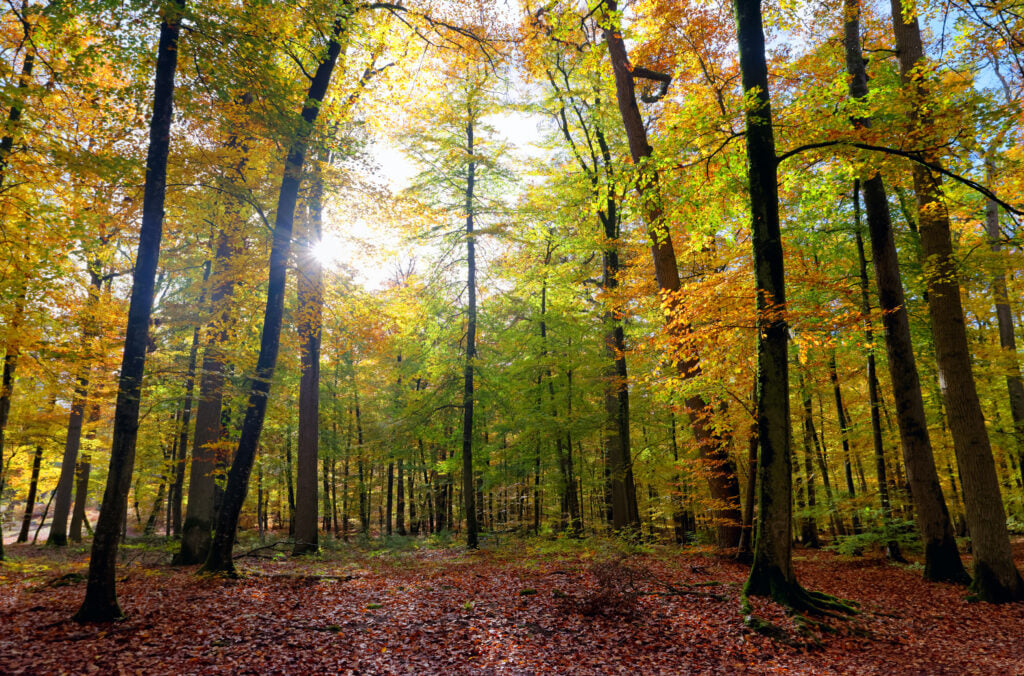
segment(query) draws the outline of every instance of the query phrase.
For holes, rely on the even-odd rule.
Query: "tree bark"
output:
[[[634,68],[629,61],[625,43],[615,26],[605,26],[603,30],[614,72],[617,102],[633,160],[641,172],[636,187],[642,205],[649,236],[656,278],[666,311],[666,320],[670,320],[679,302],[680,279],[670,231],[664,219],[659,193],[657,172],[648,166],[653,150],[649,143],[635,94]],[[728,455],[728,440],[714,430],[708,419],[713,411],[709,402],[699,395],[693,395],[684,401],[697,443],[701,460],[705,467],[711,496],[720,507],[714,510],[719,547],[733,547],[738,544],[741,532],[740,493],[734,464]],[[700,372],[699,358],[692,357],[677,363],[678,372],[682,378],[696,377]],[[689,333],[689,326],[670,322],[668,330],[681,339]],[[617,11],[617,3],[613,0],[605,0],[605,7],[610,14]]]
[[[263,425],[272,380],[278,356],[286,287],[287,265],[293,221],[309,137],[326,93],[341,47],[339,39],[350,18],[351,6],[345,1],[343,13],[335,21],[332,37],[312,79],[301,114],[302,125],[289,148],[277,204],[264,323],[255,375],[250,384],[250,395],[238,445],[228,476],[223,503],[217,517],[216,530],[204,570],[234,575],[232,551],[239,517],[247,492],[248,484]]]
[[[91,453],[82,451],[75,470],[75,498],[72,512],[72,516],[68,531],[68,540],[77,544],[82,541],[81,529],[83,524],[91,534],[92,530],[86,514],[86,504],[91,467]],[[100,408],[98,404],[93,404],[89,418],[88,423],[93,426],[99,421],[100,413]],[[96,433],[94,426],[86,435],[86,441],[91,442],[95,439]]]
[[[47,545],[62,546],[67,545],[68,518],[72,505],[72,493],[81,440],[84,415],[88,396],[91,372],[91,355],[87,354],[87,363],[80,365],[70,409],[64,450],[55,498],[54,514],[47,540]],[[99,300],[102,281],[99,261],[89,261],[90,282],[86,304],[86,316],[83,327],[82,344],[86,351],[91,350],[98,331],[98,324],[94,316]]]
[[[849,426],[838,377],[836,361],[836,352],[834,347],[829,350],[829,373],[835,403],[843,453],[844,472],[848,497],[852,500],[856,497],[856,491],[854,483],[849,440]],[[855,508],[851,518],[854,535],[861,532],[861,524]]]
[[[323,288],[322,268],[311,249],[320,240],[322,228],[322,178],[318,167],[314,174],[306,222],[306,248],[300,252],[298,264],[298,333],[301,344],[301,366],[299,400],[299,418],[297,458],[295,530],[295,544],[292,552],[296,555],[316,551],[318,547],[318,516],[317,471],[319,452],[319,418],[320,348],[322,328]]]
[[[467,266],[467,285],[468,293],[466,347],[464,371],[462,449],[462,471],[464,506],[467,526],[466,539],[468,549],[478,548],[478,529],[473,482],[473,425],[474,395],[474,362],[476,355],[476,331],[477,315],[474,216],[474,196],[476,161],[470,159],[467,168],[467,179],[465,191]],[[472,159],[474,153],[474,112],[470,106],[466,129],[467,155]]]
[[[33,457],[33,461],[31,471],[29,488],[26,501],[21,528],[18,536],[15,542],[22,543],[27,542],[37,496],[38,484],[43,452],[43,448],[41,444],[37,444]]]
[[[967,522],[970,532],[974,557],[974,580],[972,588],[981,600],[996,602],[1024,599],[1024,583],[1014,563],[996,469],[974,378],[959,285],[959,276],[953,254],[950,222],[943,197],[941,178],[920,165],[914,165],[913,175],[918,211],[918,223],[928,291],[928,302],[943,400],[961,476]],[[910,113],[916,136],[927,146],[933,146],[934,131],[927,108],[930,94],[926,79],[925,60],[918,21],[910,5],[906,14],[901,0],[892,0],[893,27],[903,85],[912,99]],[[926,158],[933,163],[939,162],[934,151],[925,151]]]
[[[174,82],[178,55],[179,22],[185,7],[185,0],[174,0],[164,4],[158,47],[150,137],[147,159],[140,238],[130,299],[123,355],[114,414],[113,436],[107,482],[93,541],[85,599],[75,618],[79,622],[111,621],[125,617],[117,601],[115,576],[118,545],[133,471],[142,381],[145,367],[148,333],[163,226],[167,165],[173,109]]]
[[[858,254],[859,276],[861,295],[861,309],[864,319],[864,331],[867,348],[867,376],[875,468],[882,514],[883,525],[888,531],[892,522],[892,512],[888,484],[885,455],[879,407],[878,382],[874,349],[874,333],[871,316],[870,287],[860,219],[860,181],[854,181],[855,239]],[[886,545],[886,554],[888,559],[900,562],[904,561],[897,542],[890,539]]]
[[[776,160],[760,0],[734,0],[742,88],[749,102],[746,108],[746,143],[752,223],[751,227],[757,299],[757,414],[760,451],[758,467],[760,484],[758,492],[759,514],[754,546],[754,561],[744,589],[744,595],[769,596],[783,604],[794,605],[799,589],[791,559],[792,527],[792,474],[788,368],[788,328],[785,314],[786,306],[784,266],[780,227]]]
[[[208,553],[212,535],[217,490],[216,479],[219,451],[217,447],[223,436],[222,409],[225,374],[225,365],[222,346],[228,340],[229,304],[236,284],[232,269],[232,260],[238,250],[237,243],[239,223],[233,221],[220,230],[210,277],[213,287],[210,297],[210,305],[214,319],[208,324],[204,344],[188,492],[184,523],[181,529],[181,546],[173,561],[176,565],[192,565],[204,561]]]
[[[4,449],[4,437],[10,409],[10,401],[13,389],[14,375],[20,351],[16,335],[23,317],[24,305],[24,289],[15,302],[15,307],[10,326],[10,331],[5,349],[2,380],[0,380],[0,494],[5,484],[3,453]],[[14,139],[13,132],[22,114],[21,106],[16,103],[10,107],[7,127],[10,131],[0,141],[0,187],[3,187],[9,159],[12,152]],[[19,78],[18,89],[25,89],[30,85],[35,56],[34,52],[28,52],[23,60],[21,74]],[[22,20],[24,38],[27,44],[32,31],[32,25],[26,21]],[[0,518],[0,561],[4,560],[2,520]]]
[[[1024,379],[1022,379],[1016,345],[1014,319],[1007,288],[1005,264],[1001,256],[1001,238],[998,203],[989,198],[986,202],[986,214],[985,225],[990,247],[997,260],[991,279],[1001,349],[1006,357],[1005,378],[1008,394],[1008,401],[1014,430],[1013,435],[1018,456],[1016,464],[1020,473],[1016,480],[1019,485],[1024,485]],[[994,162],[990,155],[986,160],[986,169],[987,179],[990,186],[994,181]]]
[[[406,506],[404,482],[404,465],[402,457],[397,459],[396,492],[396,513],[395,517],[396,523],[396,531],[398,535],[403,536],[407,534],[405,522],[405,512]],[[410,508],[411,506],[411,489],[410,491]],[[410,517],[410,522],[412,521],[412,517]]]
[[[876,171],[862,182],[865,213],[869,231],[875,277],[883,323],[889,370],[908,483],[925,552],[925,579],[966,584],[970,579],[960,560],[946,503],[942,493],[925,414],[919,376],[911,339],[909,323],[885,185],[881,174]],[[852,98],[862,100],[868,96],[868,82],[860,45],[859,0],[846,0],[845,42],[847,69],[851,77],[849,91]],[[870,127],[870,119],[860,118],[853,121],[856,127]]]
[[[198,325],[194,330],[189,354],[185,385],[185,396],[182,408],[182,415],[176,455],[173,459],[171,480],[168,499],[168,517],[171,523],[173,534],[178,535],[182,530],[182,502],[189,433],[193,400],[193,396],[200,332]],[[204,283],[208,278],[210,271],[210,265],[207,261],[204,278]]]

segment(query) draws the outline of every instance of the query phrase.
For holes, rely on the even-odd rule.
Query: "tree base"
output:
[[[194,565],[204,563],[208,556],[211,542],[210,525],[194,519],[189,519],[183,526],[181,538],[181,546],[178,552],[173,556],[171,565],[177,566]]]
[[[86,597],[78,612],[71,618],[77,623],[101,623],[121,621],[127,619],[127,615],[121,609],[116,599],[103,598],[99,599],[93,598],[87,587]]]
[[[315,542],[306,542],[296,541],[291,554],[293,556],[299,556],[311,554],[316,554],[319,550],[319,545]]]
[[[972,594],[969,598],[970,601],[979,601],[996,604],[1024,601],[1024,582],[1018,573],[1008,585],[998,578],[989,566],[982,562],[977,562],[975,566],[975,578],[970,587]]]
[[[892,562],[897,563],[906,564],[907,560],[903,556],[897,542],[888,542],[885,548],[886,559]]]
[[[753,630],[776,640],[787,640],[787,634],[785,630],[772,623],[754,616],[749,599],[750,596],[760,596],[768,598],[782,606],[788,615],[792,616],[803,632],[812,627],[831,632],[831,627],[819,621],[811,619],[806,615],[828,617],[842,619],[859,613],[854,602],[845,601],[830,595],[805,589],[796,582],[788,580],[777,566],[759,567],[755,564],[741,594],[741,608],[744,618],[744,623]]]
[[[218,555],[215,550],[211,550],[210,555],[197,573],[211,575],[233,579],[237,579],[239,576],[233,562],[233,558],[230,550],[226,556]]]
[[[944,541],[938,542],[927,542],[925,549],[925,569],[924,578],[933,582],[945,582],[962,585],[970,585],[972,581],[970,576],[962,564],[955,542],[951,537]]]

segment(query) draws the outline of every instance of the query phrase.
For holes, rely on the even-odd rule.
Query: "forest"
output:
[[[2,0],[0,25],[0,673],[973,673],[1024,674],[1024,385],[1017,339],[1024,319],[1024,2],[1001,0]]]

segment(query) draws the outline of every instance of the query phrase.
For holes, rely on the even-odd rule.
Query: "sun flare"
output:
[[[350,262],[353,251],[352,243],[332,234],[326,234],[321,239],[312,249],[312,256],[322,265],[330,265]]]

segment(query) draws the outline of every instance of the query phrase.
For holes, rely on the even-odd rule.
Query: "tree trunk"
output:
[[[403,536],[407,534],[405,523],[405,501],[404,474],[403,460],[400,457],[397,461],[397,468],[396,507],[396,531],[398,535]]]
[[[299,419],[297,457],[297,498],[295,518],[295,541],[293,555],[311,552],[318,550],[318,516],[317,473],[319,450],[319,417],[320,351],[323,303],[323,279],[321,266],[311,249],[321,239],[322,223],[322,199],[323,185],[319,168],[314,173],[306,225],[306,250],[300,252],[298,266],[298,334],[301,342],[301,367],[299,401]]]
[[[467,167],[467,180],[465,192],[467,264],[467,285],[468,293],[466,347],[464,373],[463,406],[464,418],[462,434],[463,492],[467,528],[466,535],[467,547],[474,550],[478,547],[478,527],[476,515],[475,494],[473,487],[473,419],[474,397],[474,361],[476,357],[476,326],[477,320],[476,273],[474,219],[474,192],[476,161],[471,159]],[[474,112],[471,106],[468,111],[469,121],[466,126],[467,153],[472,159],[474,152]]]
[[[639,528],[639,513],[632,464],[629,424],[629,398],[628,377],[621,309],[612,305],[605,314],[604,320],[606,328],[605,345],[609,361],[605,374],[604,402],[607,415],[603,443],[607,467],[608,495],[612,526],[618,532]],[[609,245],[602,251],[602,270],[601,287],[605,294],[613,295],[617,289],[620,267],[618,245],[620,219],[618,205],[614,196],[611,155],[603,133],[599,129],[596,134],[604,164],[608,184],[608,196],[604,210],[599,216]]]
[[[910,333],[909,323],[885,186],[882,176],[875,172],[861,184],[870,238],[876,283],[884,328],[888,363],[908,483],[925,552],[925,578],[931,580],[967,584],[970,580],[960,560],[947,507],[941,489],[925,414],[921,389]],[[860,47],[859,0],[847,0],[845,38],[847,69],[851,77],[849,88],[852,99],[861,100],[868,95],[868,82]],[[853,122],[863,128],[870,126],[870,119],[858,119]]]
[[[15,369],[20,352],[17,340],[18,328],[22,320],[24,309],[24,288],[15,302],[15,309],[11,319],[10,330],[5,351],[2,380],[0,384],[0,494],[5,484],[3,453],[4,447],[4,436],[9,415]],[[6,171],[14,140],[13,131],[21,117],[21,105],[15,104],[10,107],[7,129],[11,131],[0,140],[0,187],[3,187]],[[21,74],[19,78],[18,89],[25,89],[30,85],[35,56],[34,52],[27,52],[23,61]],[[26,45],[31,35],[32,25],[23,19],[22,24]],[[4,560],[2,521],[0,518],[0,561]]]
[[[163,503],[167,485],[166,477],[159,483],[157,495],[154,500],[152,509],[143,530],[144,535],[149,536],[155,532],[157,519],[160,510]]]
[[[814,424],[811,395],[805,383],[803,374],[798,371],[798,385],[800,390],[803,412],[803,433],[805,442],[809,447],[813,447],[813,452],[822,476],[822,480],[829,512],[830,531],[833,536],[846,534],[841,521],[838,517],[824,450],[820,445]]]
[[[853,468],[851,460],[851,451],[849,441],[849,430],[848,421],[839,383],[836,362],[836,353],[834,347],[829,350],[829,373],[837,414],[841,443],[843,450],[843,463],[848,496],[851,500],[857,497],[853,478]],[[861,532],[861,524],[855,508],[852,514],[852,527],[854,535]]]
[[[217,449],[223,433],[222,410],[225,376],[223,345],[228,339],[228,325],[231,320],[231,314],[228,307],[236,285],[236,275],[232,268],[232,261],[238,251],[241,225],[238,207],[233,207],[225,225],[219,232],[211,275],[212,289],[210,300],[213,320],[207,326],[196,415],[196,428],[193,444],[187,504],[184,523],[181,530],[181,546],[172,563],[182,565],[190,565],[203,562],[208,554],[216,511],[217,495],[216,473],[224,452]]]
[[[364,473],[363,440],[363,435],[358,394],[356,388],[355,379],[353,374],[354,407],[357,437],[357,451],[358,492],[360,527],[363,534],[368,536],[370,531],[370,516],[367,483]]]
[[[635,69],[629,61],[625,43],[615,26],[607,26],[602,29],[614,70],[617,101],[633,161],[642,171],[635,187],[643,204],[657,283],[663,295],[669,330],[682,341],[689,332],[689,326],[670,320],[679,302],[680,279],[670,232],[660,204],[657,172],[649,165],[652,151],[638,107],[633,80]],[[714,510],[719,547],[735,547],[738,543],[741,531],[741,523],[739,487],[734,465],[728,454],[728,440],[714,430],[708,419],[713,409],[701,395],[687,397],[685,404],[706,472],[712,499],[724,507]],[[691,357],[677,363],[678,373],[685,378],[696,377],[700,372],[699,358]],[[604,4],[610,15],[617,11],[617,2],[606,0]]]
[[[22,543],[27,542],[37,496],[38,482],[42,459],[43,452],[43,448],[41,444],[37,444],[33,458],[29,487],[21,528],[18,536],[15,542]]]
[[[754,546],[754,560],[749,577],[743,589],[744,595],[768,596],[785,605],[796,606],[799,589],[791,559],[792,527],[792,476],[788,370],[788,328],[785,316],[786,305],[784,267],[780,227],[776,161],[760,0],[734,0],[742,87],[749,102],[746,108],[746,143],[752,223],[751,227],[757,299],[757,349],[758,361],[757,384],[757,414],[760,449],[758,468],[760,485],[758,493],[759,515]]]
[[[175,0],[164,5],[158,46],[150,137],[147,158],[140,237],[129,306],[124,348],[114,415],[113,436],[107,482],[93,541],[85,599],[75,618],[79,622],[111,621],[125,617],[117,601],[115,575],[119,537],[132,478],[142,382],[145,367],[148,333],[163,226],[167,162],[173,113],[173,95],[178,53],[179,22],[186,0]]]
[[[89,452],[82,452],[76,466],[75,477],[75,498],[72,512],[72,516],[68,531],[68,538],[71,542],[80,543],[82,539],[81,530],[83,524],[91,534],[92,530],[85,511],[91,467],[90,463],[91,457]],[[93,404],[88,423],[93,426],[100,419],[100,408],[98,404]],[[85,438],[89,442],[94,440],[96,435],[95,428],[91,428]]]
[[[986,215],[985,226],[991,249],[997,261],[991,280],[1001,347],[1007,360],[1005,378],[1008,394],[1008,401],[1014,429],[1013,435],[1018,455],[1016,465],[1020,473],[1016,480],[1019,485],[1024,485],[1024,384],[1017,355],[1014,321],[1007,288],[1005,264],[1001,255],[1001,236],[999,220],[999,208],[995,200],[989,199],[986,203]],[[986,171],[988,184],[994,183],[994,164],[991,154],[986,159]]]
[[[32,545],[36,544],[39,534],[47,518],[53,501],[56,494],[56,488],[51,493],[43,512],[42,516],[33,536]]]
[[[882,514],[883,526],[889,531],[892,521],[892,512],[888,484],[884,446],[879,408],[878,383],[874,350],[874,339],[871,315],[870,288],[860,220],[860,182],[855,180],[854,189],[855,223],[855,238],[858,255],[860,288],[861,292],[861,308],[864,318],[865,343],[867,347],[867,376],[876,477]],[[891,560],[901,562],[905,561],[895,540],[889,540],[886,545],[886,556]]]
[[[168,517],[171,523],[173,534],[178,535],[182,530],[182,502],[189,433],[193,400],[194,385],[200,334],[199,326],[194,327],[185,383],[185,396],[182,408],[181,426],[177,446],[177,452],[173,459],[172,476],[169,492],[168,509]],[[210,271],[210,265],[208,261],[205,268],[204,282],[208,279]]]
[[[68,517],[72,506],[72,493],[81,440],[84,415],[88,396],[91,371],[91,355],[86,357],[90,363],[80,365],[70,409],[64,451],[56,493],[53,519],[46,544],[56,546],[67,546]],[[99,299],[102,281],[99,262],[94,260],[89,262],[90,283],[86,305],[86,316],[83,327],[82,344],[87,351],[93,347],[98,329],[98,323],[94,315]]]
[[[967,339],[965,318],[960,296],[959,276],[953,254],[950,223],[942,192],[941,178],[919,164],[914,166],[913,175],[918,211],[918,223],[928,291],[928,303],[944,405],[961,475],[967,523],[970,532],[974,557],[974,580],[972,588],[981,600],[996,602],[1024,599],[1024,583],[1014,563],[994,460],[973,375],[972,361]],[[910,14],[905,14],[902,0],[892,0],[893,25],[902,81],[912,100],[910,115],[916,134],[925,146],[931,146],[934,133],[927,108],[930,95],[926,79],[925,61],[919,26],[912,5]],[[924,153],[924,158],[935,165],[940,161],[933,149]]]
[[[341,48],[339,38],[349,21],[350,5],[346,1],[342,16],[335,20],[333,34],[328,44],[326,54],[319,63],[311,83],[301,115],[302,125],[289,148],[276,211],[267,298],[260,350],[238,446],[228,476],[223,503],[217,517],[216,530],[204,570],[234,575],[232,551],[240,513],[243,505],[265,415],[272,380],[278,356],[286,290],[287,265],[293,221],[309,137],[330,82],[331,76]]]
[[[814,455],[813,444],[805,424],[803,439],[804,455],[804,469],[806,480],[807,507],[810,512],[801,522],[801,540],[805,546],[813,548],[821,547],[818,531],[818,526],[814,514],[817,500],[814,485]]]
[[[287,493],[288,515],[288,534],[289,538],[295,538],[295,498],[293,470],[292,443],[292,432],[289,426],[286,431],[285,452],[285,480]]]

